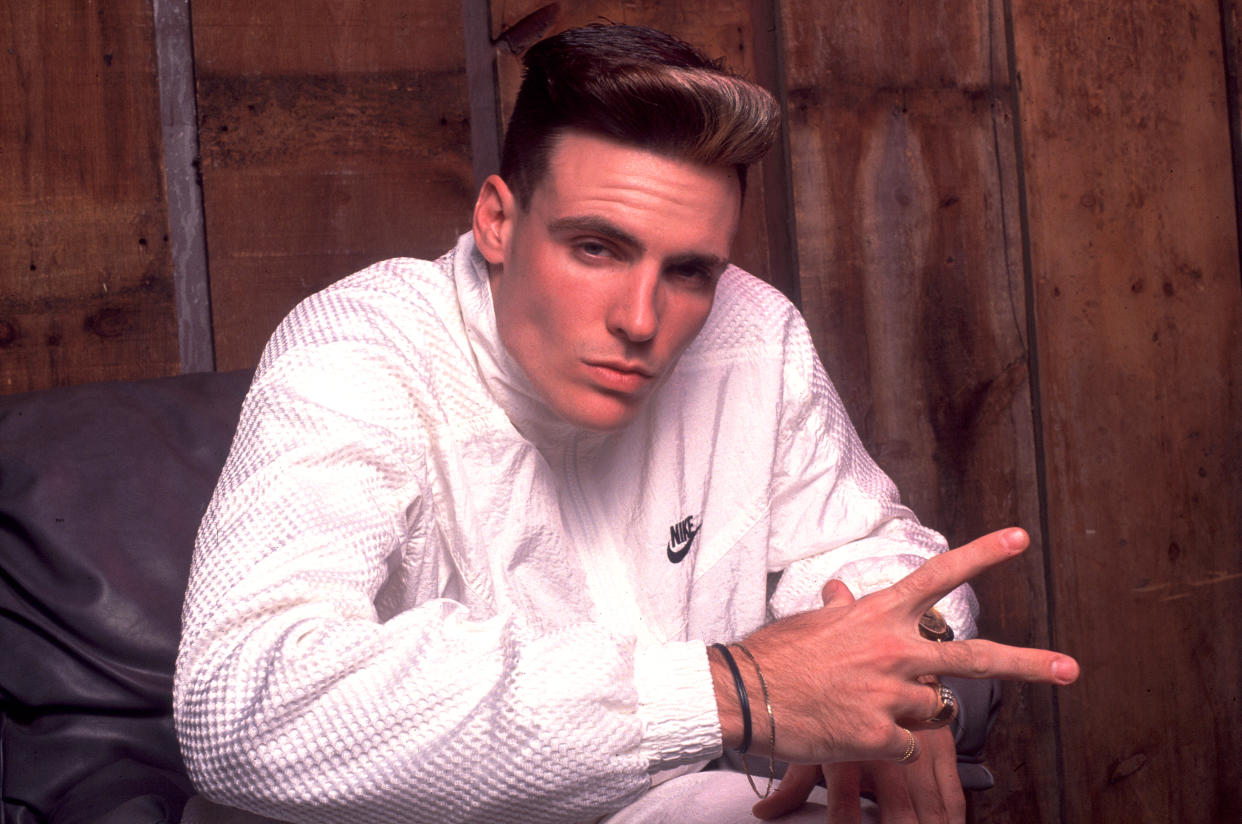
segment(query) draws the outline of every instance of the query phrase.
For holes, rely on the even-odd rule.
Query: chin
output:
[[[620,429],[632,422],[637,416],[642,406],[641,402],[626,403],[617,399],[596,397],[568,408],[560,408],[556,411],[565,419],[576,426],[597,431],[604,432]]]

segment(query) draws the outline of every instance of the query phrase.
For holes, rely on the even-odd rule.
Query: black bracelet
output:
[[[752,740],[752,722],[747,691],[738,666],[732,654],[724,644],[716,643],[711,646],[721,653],[733,676],[739,701],[739,706],[743,721],[743,735],[742,742],[737,751],[743,754],[747,752]]]

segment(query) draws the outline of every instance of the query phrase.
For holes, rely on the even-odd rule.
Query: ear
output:
[[[474,210],[473,221],[474,241],[489,264],[500,265],[505,261],[509,241],[517,213],[516,199],[504,181],[498,175],[491,175],[482,184]]]

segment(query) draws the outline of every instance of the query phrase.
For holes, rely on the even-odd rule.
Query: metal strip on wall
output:
[[[169,224],[181,369],[183,373],[214,371],[215,367],[204,212],[200,177],[191,18],[189,0],[152,0],[153,4]]]

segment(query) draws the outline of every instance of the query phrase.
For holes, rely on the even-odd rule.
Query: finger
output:
[[[956,747],[951,733],[946,729],[929,734],[938,737],[945,743],[938,748],[935,757],[927,760],[933,764],[934,780],[946,819],[953,824],[964,824],[966,817],[966,803],[957,766]]]
[[[882,824],[898,824],[898,822],[924,822],[923,818],[918,817],[912,796],[925,791],[926,785],[933,782],[922,777],[928,768],[921,763],[904,766],[886,762],[874,762],[869,765],[871,778]],[[915,781],[916,786],[907,786],[910,781]],[[927,818],[928,823],[937,819]]]
[[[1078,663],[1070,656],[1047,650],[1016,647],[978,639],[927,645],[924,650],[931,662],[925,671],[943,675],[954,675],[972,678],[995,678],[1064,685],[1076,680],[1080,671]]]
[[[1025,531],[1016,527],[990,533],[958,548],[934,556],[892,586],[892,591],[907,607],[911,617],[916,618],[954,589],[985,570],[1022,552],[1029,544],[1029,537]]]
[[[823,588],[821,595],[824,606],[847,606],[854,602],[855,598],[846,584],[839,580],[834,579],[827,582]]]
[[[928,730],[942,728],[949,724],[956,713],[946,709],[946,705],[956,707],[957,696],[950,689],[947,695],[942,695],[940,682],[934,676],[922,676],[918,679],[917,688],[913,695],[915,702],[911,715],[901,718],[899,724],[913,730]]]
[[[831,824],[861,824],[861,815],[860,796],[863,765],[857,762],[830,763],[822,766],[827,796],[827,821]]]
[[[796,764],[789,766],[777,789],[769,796],[755,804],[752,809],[752,814],[761,821],[774,819],[800,808],[805,802],[818,781],[821,773],[818,765]]]
[[[879,765],[887,780],[896,782],[889,791],[894,795],[893,802],[900,806],[905,805],[912,810],[912,819],[922,824],[964,824],[964,799],[956,773],[956,753],[952,735],[946,730],[936,730],[918,734],[924,755],[918,763],[904,767],[892,765]],[[881,801],[881,813],[885,812]],[[905,798],[899,797],[904,790]]]
[[[921,754],[921,746],[917,736],[910,730],[902,726],[894,726],[895,735],[890,753],[890,759],[900,765],[907,765],[912,764],[918,760]]]

